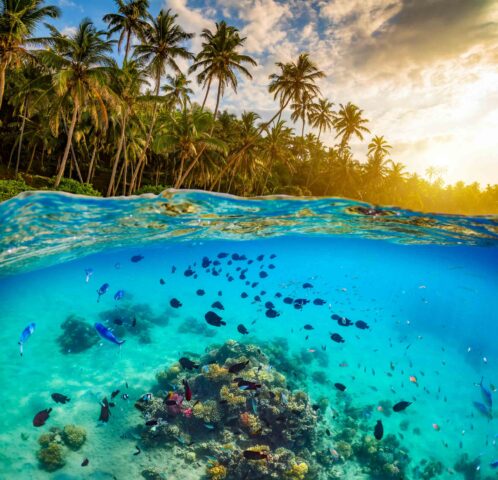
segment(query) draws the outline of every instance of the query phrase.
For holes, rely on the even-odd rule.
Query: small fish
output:
[[[243,453],[244,458],[248,460],[263,460],[268,458],[268,452],[259,451],[251,450],[244,450]]]
[[[306,330],[314,330],[314,327],[312,325],[308,324],[307,324],[302,327]]]
[[[368,324],[365,322],[361,320],[359,320],[355,322],[355,326],[358,328],[363,330],[368,329],[370,328]]]
[[[225,258],[229,256],[229,253],[224,252],[220,252],[217,256],[217,258],[221,259]]]
[[[191,370],[199,368],[199,366],[201,365],[197,364],[186,357],[183,357],[179,359],[179,362],[180,364],[184,369]]]
[[[191,267],[188,267],[184,272],[184,276],[189,277],[193,275],[194,275],[195,272],[193,271]]]
[[[152,419],[148,421],[144,424],[147,426],[155,426],[159,424],[158,420],[154,419]]]
[[[249,295],[245,292],[242,292],[240,296],[242,297],[240,298],[247,298],[248,296]]]
[[[226,325],[226,322],[222,321],[222,318],[214,312],[212,311],[208,311],[205,315],[205,319],[208,324],[218,327],[222,325]]]
[[[86,269],[85,270],[85,279],[86,283],[88,283],[90,279],[94,272],[93,269],[89,268],[88,268]]]
[[[490,409],[484,404],[480,402],[474,401],[473,403],[476,409],[482,414],[488,418],[492,419],[492,413]]]
[[[57,403],[65,404],[66,403],[70,401],[70,398],[62,394],[58,393],[53,393],[52,395],[51,393],[51,398]]]
[[[254,382],[241,379],[237,382],[239,389],[244,390],[255,390],[260,389],[262,385],[255,382]]]
[[[132,454],[135,456],[140,454],[141,452],[141,450],[136,444],[135,449],[136,447],[136,452]]]
[[[100,297],[106,293],[109,288],[109,284],[108,283],[104,283],[97,291],[98,297],[97,302],[101,301],[100,300]]]
[[[22,332],[19,339],[18,343],[20,347],[20,355],[23,356],[23,346],[30,337],[34,332],[36,327],[36,323],[30,323]]]
[[[346,390],[346,386],[340,383],[335,383],[334,386],[339,390],[342,392],[344,392]]]
[[[89,459],[87,458],[85,458],[81,464],[82,467],[84,467],[88,465],[89,463]]]
[[[272,309],[267,309],[269,310],[266,310],[265,314],[267,318],[275,318],[279,316],[280,315],[276,310]]]
[[[183,379],[182,382],[182,383],[185,389],[185,399],[188,401],[190,401],[192,397],[192,393],[191,389],[187,380]]]
[[[124,400],[128,400],[129,399],[129,395],[127,393],[123,393],[125,394],[122,394],[121,398]]]
[[[344,338],[340,335],[336,333],[332,333],[334,334],[330,334],[330,339],[337,343],[345,343],[345,342]]]
[[[178,299],[174,298],[173,297],[170,301],[170,306],[173,308],[178,308],[182,306],[182,304]]]
[[[173,275],[176,271],[176,266],[172,266],[171,271],[171,272]]]
[[[166,281],[165,283],[165,280],[162,278],[161,277],[159,281],[160,285],[165,285]]]
[[[204,425],[205,428],[209,430],[213,430],[215,427],[216,426],[210,423],[205,422]]]
[[[497,468],[498,466],[498,460],[495,461],[491,463],[490,462],[490,467],[495,468]]]
[[[222,303],[218,301],[215,301],[211,306],[211,308],[215,308],[220,310],[224,310],[224,307]]]
[[[483,382],[484,378],[485,377],[482,377],[479,385],[480,387],[482,397],[485,403],[489,408],[490,410],[492,407],[492,394],[490,390],[484,386]]]
[[[384,433],[384,430],[383,425],[381,420],[378,420],[374,429],[374,436],[379,442],[382,438]]]
[[[119,388],[118,390],[113,391],[111,394],[111,399],[115,398],[120,392]]]
[[[117,300],[121,300],[124,296],[124,290],[119,290],[115,293],[114,298],[114,300],[119,301]]]
[[[198,296],[202,296],[205,295],[205,291],[202,289],[198,289],[196,292],[196,293]]]
[[[106,396],[102,401],[100,415],[98,420],[107,423],[109,420],[110,415],[111,415],[109,402],[108,401]]]
[[[418,381],[416,376],[409,376],[409,381],[412,383],[416,384],[418,387]]]
[[[308,289],[313,288],[313,285],[310,283],[307,282],[303,284],[302,287],[304,289]]]
[[[136,255],[132,256],[131,259],[130,259],[132,263],[137,263],[144,259],[145,258],[141,255]]]
[[[437,423],[433,423],[432,426],[434,430],[439,431],[440,431],[440,427]]]
[[[400,401],[393,406],[393,411],[396,412],[400,412],[404,410],[414,402],[402,401]]]
[[[260,271],[259,273],[259,277],[261,278],[265,278],[268,277],[268,273],[264,271]]]
[[[238,363],[231,365],[228,369],[229,372],[235,374],[239,373],[246,368],[246,367],[249,363],[249,360],[246,360],[248,361]]]
[[[349,326],[353,325],[353,322],[349,319],[346,317],[340,317],[339,321],[338,319],[338,324],[341,326],[349,327]]]
[[[98,333],[102,338],[107,340],[120,346],[124,343],[125,343],[125,340],[118,340],[110,330],[102,324],[98,322],[94,324],[94,326]]]
[[[37,427],[43,426],[49,417],[50,413],[52,410],[52,408],[48,408],[41,411],[36,414],[33,419],[33,424],[36,428]]]
[[[318,306],[322,306],[322,305],[326,304],[326,301],[322,299],[318,298],[314,300],[313,299],[313,304]]]
[[[247,329],[243,324],[239,324],[237,327],[238,332],[245,335],[245,334],[249,334],[249,333]]]

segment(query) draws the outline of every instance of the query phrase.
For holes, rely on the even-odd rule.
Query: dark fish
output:
[[[347,327],[353,325],[353,322],[349,319],[345,317],[341,317],[338,321],[338,323],[340,326],[344,326]]]
[[[374,436],[379,442],[382,438],[384,433],[384,430],[383,425],[381,420],[378,420],[374,429]]]
[[[84,467],[88,465],[89,463],[89,459],[87,458],[85,458],[81,464],[82,467]]]
[[[97,302],[101,301],[100,300],[100,297],[106,293],[109,288],[109,284],[108,283],[104,283],[97,291],[98,297]]]
[[[311,325],[309,324],[305,324],[303,328],[306,330],[312,330],[315,328]]]
[[[331,433],[329,429],[327,428],[325,431],[328,436],[331,436]]]
[[[344,392],[346,390],[346,386],[340,383],[335,383],[334,386],[339,390],[342,392]]]
[[[495,461],[491,463],[490,462],[490,467],[495,468],[497,468],[498,466],[498,460]]]
[[[173,406],[178,405],[178,404],[177,400],[169,399],[167,399],[163,402],[168,406]]]
[[[314,288],[312,287],[314,286],[310,283],[307,282],[303,284],[302,287],[304,289]]]
[[[239,388],[242,390],[255,390],[260,389],[262,385],[255,382],[254,382],[241,379],[237,382]]]
[[[222,303],[218,301],[216,301],[210,306],[213,308],[219,309],[220,310],[224,310],[224,307]]]
[[[276,298],[281,298],[282,296],[283,295],[279,292],[275,293],[275,295]]]
[[[37,427],[43,426],[49,417],[50,413],[52,410],[52,408],[48,408],[41,411],[36,414],[33,419],[33,424],[36,428]]]
[[[242,297],[240,298],[247,298],[248,296],[249,295],[245,292],[242,292],[240,296]]]
[[[161,285],[165,285],[166,282],[165,281],[162,277],[159,281],[159,282]]]
[[[258,261],[262,261],[264,258],[264,254],[261,254],[257,256],[256,260]]]
[[[52,395],[51,393],[51,398],[57,403],[65,404],[66,403],[70,401],[70,398],[62,394],[58,393],[53,393]]]
[[[258,286],[259,282],[253,282],[251,285],[252,288],[256,288],[254,287]]]
[[[239,324],[237,327],[238,332],[242,334],[247,334],[249,333],[247,329],[243,324]]]
[[[265,303],[265,307],[268,309],[273,309],[275,308],[274,304],[270,301],[269,301]]]
[[[323,305],[327,302],[325,300],[318,298],[314,300],[313,299],[313,304],[319,306]]]
[[[295,301],[290,297],[285,297],[283,300],[284,303],[289,304],[291,304]]]
[[[170,300],[170,306],[174,308],[178,308],[182,306],[182,304],[178,299],[174,298]]]
[[[131,324],[132,327],[136,327],[137,321],[135,317],[134,317]]]
[[[120,392],[119,388],[118,390],[113,391],[111,394],[111,399],[115,398]]]
[[[260,302],[261,300],[260,296],[258,295],[257,294],[254,298],[254,301]]]
[[[476,409],[481,413],[488,418],[492,419],[492,414],[491,412],[486,405],[482,404],[484,403],[474,401],[473,403]]]
[[[183,385],[185,390],[185,399],[188,401],[190,401],[192,397],[192,393],[191,389],[187,380],[183,379],[182,382]]]
[[[223,293],[220,289],[217,293],[217,295],[221,297],[223,294]]]
[[[189,277],[193,275],[194,275],[195,272],[189,267],[188,266],[187,270],[184,271],[184,276]]]
[[[412,404],[412,402],[404,401],[400,401],[393,406],[393,411],[398,412],[405,410],[406,408]]]
[[[275,318],[279,316],[280,315],[276,310],[272,309],[267,309],[265,313],[266,317],[271,318]]]
[[[117,318],[113,320],[113,323],[120,326],[123,325],[123,320],[119,318]]]
[[[111,407],[115,407],[115,403],[113,402],[109,402],[109,406]]]
[[[171,272],[173,275],[176,271],[176,266],[172,266]]]
[[[136,450],[136,452],[132,455],[136,455],[135,456],[140,454],[141,453],[141,449],[137,446],[135,446]]]
[[[158,425],[158,420],[154,419],[152,419],[148,421],[144,424],[147,426],[154,426]]]
[[[336,314],[332,314],[331,317],[332,321],[333,320],[339,321],[342,317],[340,317],[340,316]]]
[[[186,357],[183,357],[179,359],[179,362],[180,364],[184,369],[191,370],[199,368],[199,366],[201,365],[197,364]]]
[[[261,278],[265,278],[269,275],[264,271],[260,271],[259,273],[259,277]]]
[[[271,254],[269,258],[272,259],[276,258],[277,255],[275,254]]]
[[[269,264],[268,267],[270,269],[275,269],[275,265],[271,264]]]
[[[482,377],[479,385],[480,387],[482,397],[485,403],[489,408],[491,411],[492,405],[492,396],[491,391],[484,386],[483,381],[484,377]]]
[[[218,254],[217,257],[218,258],[220,259],[228,257],[229,254],[224,252],[222,252]]]
[[[230,366],[228,370],[231,373],[236,374],[240,372],[249,364],[249,359],[248,361],[237,363]]]
[[[205,295],[205,291],[202,289],[198,289],[196,292],[196,293],[198,296],[202,296]]]
[[[144,259],[145,258],[141,255],[136,255],[132,256],[130,260],[132,261],[130,262],[137,263]]]
[[[365,322],[361,320],[359,320],[355,322],[356,327],[363,330],[365,329],[369,329],[369,325]]]
[[[205,319],[208,324],[218,327],[222,325],[226,325],[226,322],[223,321],[221,317],[214,312],[212,311],[208,311],[205,315]]]
[[[99,420],[100,421],[107,423],[111,414],[110,411],[110,406],[108,401],[106,397],[102,401],[101,405],[101,409],[100,413]]]
[[[201,266],[203,267],[201,268],[208,268],[211,263],[211,262],[208,257],[203,257]]]
[[[332,333],[330,337],[334,342],[341,343],[345,343],[345,342],[344,338],[340,335],[336,333]]]

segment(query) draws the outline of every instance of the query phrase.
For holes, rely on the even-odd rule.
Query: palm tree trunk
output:
[[[5,81],[6,71],[9,61],[10,60],[6,59],[0,64],[0,109],[1,109],[3,101],[4,92],[5,86]]]
[[[95,160],[96,156],[97,147],[97,143],[95,143],[93,151],[92,156],[88,170],[86,183],[90,183]]]
[[[322,127],[320,124],[319,131],[317,139],[319,140],[321,135]]]
[[[18,147],[16,163],[15,172],[15,176],[17,176],[19,168],[20,162],[21,151],[24,133],[26,117],[25,111],[26,109],[27,100],[26,97],[23,103],[22,111],[23,115],[21,127],[20,136]]]
[[[114,188],[114,183],[118,165],[121,154],[122,148],[124,144],[124,140],[126,131],[127,112],[125,112],[123,117],[123,121],[122,125],[121,134],[115,158],[113,164],[112,172],[107,191],[106,196],[112,195]]]
[[[127,152],[126,139],[125,137],[124,154],[124,161],[125,167],[123,181],[123,190],[122,188],[123,195],[126,195],[127,179],[128,168],[129,166]]]
[[[36,143],[33,149],[32,154],[30,158],[30,160],[26,170],[26,174],[29,173],[30,170],[34,159],[37,148],[37,147]]]
[[[70,149],[72,143],[72,139],[77,120],[78,112],[79,105],[77,99],[75,99],[72,118],[67,138],[67,141],[59,170],[54,184],[55,189],[59,186],[64,173]]]
[[[84,183],[77,159],[75,153],[73,145],[71,145],[71,148],[72,160],[74,164],[80,183]]]
[[[125,51],[125,55],[123,61],[123,65],[127,62],[130,46],[131,32],[129,31],[128,30],[127,37]]]
[[[205,104],[209,93],[212,80],[212,78],[211,76],[208,82],[206,93],[201,107],[201,111],[205,110],[204,109]]]
[[[304,137],[304,132],[305,124],[305,120],[303,116],[302,123],[302,128],[301,137],[305,138]]]

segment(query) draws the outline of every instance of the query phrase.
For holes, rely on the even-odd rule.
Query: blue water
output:
[[[324,396],[330,400],[316,427],[321,447],[333,449],[344,422],[341,410],[346,403],[365,410],[357,436],[372,434],[377,420],[382,420],[385,435],[394,434],[411,460],[397,478],[497,478],[491,462],[498,460],[498,421],[479,412],[472,402],[483,402],[478,384],[482,378],[489,389],[498,384],[498,219],[424,215],[393,209],[368,210],[368,206],[340,199],[317,200],[263,199],[249,201],[194,192],[179,195],[169,191],[165,196],[114,200],[99,200],[51,194],[26,195],[0,205],[1,234],[0,243],[0,296],[1,314],[0,345],[2,404],[0,438],[0,478],[96,478],[141,479],[144,468],[157,468],[166,478],[205,479],[209,458],[197,449],[195,428],[190,432],[194,444],[168,443],[159,448],[148,448],[140,443],[145,419],[132,403],[155,386],[155,374],[184,356],[199,355],[231,339],[262,347],[286,340],[283,354],[302,374],[296,381],[289,376],[290,389],[304,390],[313,402]],[[84,426],[88,440],[79,451],[65,450],[65,465],[55,472],[46,472],[37,460],[39,434],[71,423]],[[95,345],[80,353],[60,350],[61,324],[72,314],[92,325],[101,321],[126,340],[121,348],[95,336]],[[330,478],[333,470],[341,478],[378,479],[356,454],[320,471],[310,471],[303,478]],[[220,252],[245,256],[245,260],[220,259],[220,275],[216,276],[201,267],[203,256],[215,261]],[[120,388],[109,423],[98,422],[101,399]],[[121,307],[133,312],[140,327],[149,327],[144,336],[136,335],[128,317],[119,329],[112,320],[123,315]],[[36,322],[36,329],[19,355],[18,337],[28,323]],[[371,328],[343,327],[331,315],[365,321]],[[220,314],[227,326],[215,327],[205,323],[204,314],[211,309]],[[32,421],[37,411],[54,408],[44,427],[34,427]],[[442,468],[438,475],[423,477],[421,472],[428,461],[440,461]],[[283,302],[283,297],[310,299],[301,310]],[[66,405],[56,404],[49,396],[56,391],[72,398]],[[392,413],[392,404],[403,400],[413,402],[404,412]],[[469,455],[466,474],[454,468],[463,453]],[[265,314],[267,301],[272,301],[279,316],[269,319]],[[97,302],[97,288],[109,282],[109,291]],[[345,343],[332,342],[330,333],[340,333]],[[217,299],[225,306],[223,312],[210,307]],[[265,442],[251,437],[240,447]],[[250,335],[239,334],[237,325],[245,324]],[[112,296],[122,288],[125,297],[117,302]],[[183,303],[178,309],[170,307],[172,297]],[[182,326],[198,327],[198,333],[182,331]],[[333,386],[338,382],[348,387],[343,394]],[[321,306],[311,303],[316,297],[327,301]],[[183,274],[191,266],[198,278]],[[136,263],[129,260],[134,254],[145,257]],[[241,280],[239,267],[247,270],[246,280]],[[142,453],[134,457],[135,445],[142,445]],[[332,437],[324,437],[323,428],[332,429]],[[94,272],[86,283],[85,268]],[[91,460],[87,467],[80,467],[84,458]],[[205,289],[205,296],[197,296],[196,289]],[[130,401],[121,400],[122,392],[128,393]],[[196,454],[194,463],[186,451]]]

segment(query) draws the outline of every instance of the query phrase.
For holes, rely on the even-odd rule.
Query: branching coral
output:
[[[228,385],[223,385],[220,391],[220,399],[224,401],[231,407],[241,406],[245,406],[246,402],[246,396],[244,396],[243,392],[239,391],[236,386]]]
[[[285,472],[286,478],[294,480],[304,480],[306,475],[308,472],[308,465],[304,462],[300,462],[302,463],[295,463],[290,469]]]
[[[205,402],[198,402],[193,408],[193,416],[207,423],[216,423],[221,421],[221,413],[218,405],[216,401],[212,400],[209,400]]]
[[[82,427],[74,425],[66,425],[63,430],[62,434],[62,438],[64,442],[67,446],[73,450],[78,450],[85,443],[86,439],[86,430]]]
[[[203,372],[204,376],[213,382],[217,382],[219,383],[224,382],[230,380],[230,375],[229,370],[217,364],[209,364]]]
[[[226,467],[217,462],[212,464],[208,465],[207,470],[207,475],[209,479],[214,480],[222,480],[226,478],[227,476],[227,471]]]

